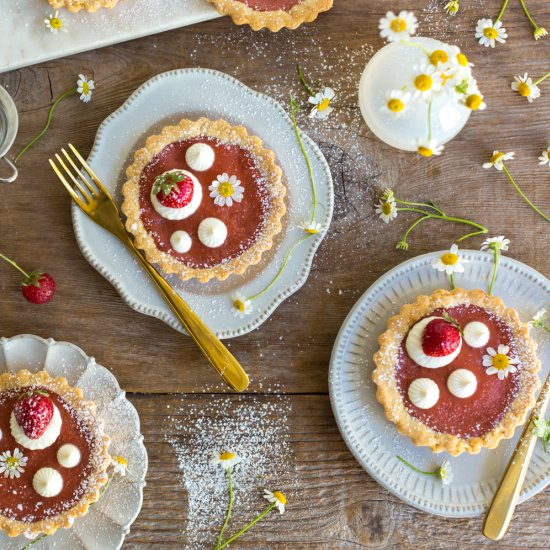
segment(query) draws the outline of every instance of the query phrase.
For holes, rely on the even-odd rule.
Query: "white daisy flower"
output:
[[[430,157],[434,155],[441,155],[442,151],[444,150],[444,146],[439,144],[433,139],[428,140],[426,139],[418,139],[417,144],[417,150],[418,154],[424,157]]]
[[[50,14],[48,18],[43,21],[47,29],[49,29],[53,34],[57,34],[59,32],[67,32],[66,24],[62,17],[59,15],[59,11],[57,11],[53,14]]]
[[[539,310],[527,324],[530,328],[544,326],[548,312],[547,308],[543,308]]]
[[[85,75],[80,74],[77,83],[77,91],[80,95],[80,100],[86,103],[90,102],[92,95],[92,91],[95,87],[95,84],[93,80],[89,80]]]
[[[550,167],[550,146],[548,149],[544,150],[538,158],[539,160],[539,165],[544,165],[548,164]]]
[[[282,492],[278,491],[271,492],[264,488],[264,498],[270,502],[275,504],[275,507],[279,510],[280,514],[283,514],[285,510],[285,506],[287,502],[286,496]]]
[[[450,462],[448,460],[444,460],[439,469],[438,473],[442,483],[443,487],[451,485],[454,476]]]
[[[253,310],[252,301],[248,299],[243,295],[239,293],[234,293],[231,298],[233,305],[232,312],[235,316],[242,319],[245,316],[251,314]]]
[[[334,109],[331,105],[332,100],[336,97],[335,91],[329,87],[325,87],[324,89],[313,96],[309,96],[308,102],[315,106],[311,110],[309,116],[311,118],[318,118],[323,119],[327,118]]]
[[[118,455],[111,458],[111,463],[113,467],[113,472],[122,476],[123,477],[125,476],[128,468],[128,462],[122,455]]]
[[[485,373],[489,375],[496,374],[501,381],[509,375],[507,374],[516,372],[519,361],[517,358],[508,356],[510,349],[508,345],[499,344],[497,350],[491,347],[487,347],[487,354],[483,356],[482,363],[483,367],[488,367]]]
[[[488,169],[492,167],[499,171],[503,170],[503,161],[514,159],[515,152],[504,153],[499,151],[493,151],[490,161],[482,164],[483,168]]]
[[[18,448],[14,449],[13,454],[8,450],[0,454],[0,474],[3,474],[5,478],[19,478],[24,471],[28,460]]]
[[[454,46],[453,54],[452,62],[456,62],[458,66],[465,70],[471,70],[472,67],[474,67],[474,64],[470,62],[467,56],[463,53],[462,53],[458,47]]]
[[[483,19],[478,20],[475,34],[475,38],[479,39],[479,43],[484,46],[494,48],[496,44],[496,42],[505,43],[508,36],[505,29],[502,25],[502,21],[498,21],[493,24],[492,19],[483,18]]]
[[[243,197],[244,189],[236,176],[230,176],[226,173],[217,176],[217,179],[209,186],[210,196],[214,198],[214,204],[221,206],[226,206],[231,207],[234,202],[241,202]]]
[[[380,19],[379,26],[380,32],[380,36],[387,39],[389,42],[393,42],[407,39],[416,32],[418,25],[417,19],[412,12],[408,12],[403,10],[397,15],[390,11],[387,12],[385,17]]]
[[[484,98],[479,91],[480,90],[475,89],[470,93],[466,95],[462,95],[459,101],[467,108],[473,111],[478,110],[485,110],[487,106],[485,102],[484,103]]]
[[[412,94],[410,92],[399,90],[392,90],[386,94],[386,104],[381,109],[382,111],[387,112],[395,119],[402,117],[406,112],[408,105],[412,98]]]
[[[468,261],[460,258],[458,252],[459,250],[457,245],[453,244],[450,249],[436,260],[431,266],[438,271],[444,272],[448,275],[451,275],[455,273],[464,273],[464,265],[462,265]]]
[[[430,63],[428,63],[421,65],[417,65],[413,67],[413,82],[412,86],[413,94],[413,99],[420,98],[429,101],[435,92],[439,92],[442,88],[443,82],[442,74],[435,66]]]
[[[511,241],[503,236],[496,236],[498,237],[487,238],[482,244],[480,250],[485,251],[493,250],[497,247],[499,251],[509,251],[509,245]]]
[[[298,226],[299,228],[304,230],[306,233],[311,234],[315,234],[322,230],[322,226],[320,223],[312,222],[309,220],[305,220],[300,224]]]
[[[217,451],[213,451],[212,454],[211,463],[215,466],[219,465],[225,470],[232,468],[236,465],[242,460],[239,456],[234,453],[227,451],[220,453]]]
[[[397,207],[395,199],[392,192],[390,190],[386,190],[382,196],[379,202],[376,206],[375,211],[382,220],[387,224],[391,221],[395,219],[397,215]]]
[[[531,103],[541,95],[540,89],[537,85],[533,83],[532,79],[528,75],[528,73],[524,73],[523,77],[519,75],[514,77],[515,81],[511,83],[511,89],[519,93],[523,97],[524,97]]]

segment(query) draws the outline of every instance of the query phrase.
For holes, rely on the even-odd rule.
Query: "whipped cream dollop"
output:
[[[428,378],[419,378],[410,383],[408,390],[408,397],[412,404],[417,407],[423,409],[430,409],[438,402],[440,394],[438,385],[432,380]]]
[[[188,166],[195,171],[205,171],[212,167],[215,159],[215,154],[213,148],[207,144],[203,143],[195,143],[188,148],[185,154],[185,159]]]
[[[75,445],[71,444],[64,444],[58,449],[57,454],[57,458],[58,462],[62,467],[67,468],[72,468],[76,466],[80,463],[81,459],[81,453],[79,449]]]
[[[201,221],[198,228],[198,237],[202,244],[210,248],[215,248],[220,246],[225,242],[228,233],[226,225],[220,220],[216,218],[210,217]]]
[[[178,230],[171,235],[170,239],[170,243],[172,247],[176,252],[181,253],[185,253],[190,250],[192,245],[192,241],[190,235],[186,231]]]
[[[11,434],[18,444],[30,450],[42,450],[52,445],[58,437],[61,431],[62,421],[60,413],[57,407],[53,405],[54,412],[51,420],[43,434],[38,439],[32,439],[27,436],[17,422],[14,414],[12,411],[10,418],[10,424]]]
[[[50,498],[56,496],[60,493],[63,487],[63,479],[61,475],[56,469],[45,467],[38,470],[33,477],[33,488],[41,497]]]
[[[477,388],[477,379],[473,372],[467,369],[457,369],[451,373],[447,380],[447,386],[451,394],[459,398],[467,398],[472,396],[475,392]]]
[[[173,220],[181,220],[187,218],[197,211],[200,205],[202,198],[202,187],[196,177],[188,171],[184,170],[175,169],[167,172],[175,173],[179,173],[189,177],[193,184],[193,195],[191,201],[185,206],[181,208],[172,208],[164,205],[158,200],[156,195],[153,191],[154,186],[152,186],[150,194],[150,199],[154,209],[158,214],[166,219]]]
[[[457,357],[460,352],[462,344],[462,337],[456,350],[447,356],[435,357],[426,355],[423,350],[422,344],[422,340],[425,328],[431,321],[440,317],[431,316],[421,320],[414,325],[410,330],[405,342],[407,352],[413,361],[420,366],[428,368],[440,368],[449,364]]]
[[[466,325],[463,330],[464,338],[465,342],[471,347],[475,348],[479,348],[483,347],[487,344],[489,340],[490,334],[489,328],[483,323],[478,321],[474,321],[467,324]]]

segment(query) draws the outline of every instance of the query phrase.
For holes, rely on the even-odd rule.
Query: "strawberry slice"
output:
[[[35,390],[23,394],[16,403],[14,407],[14,413],[16,421],[27,437],[31,439],[37,439],[43,435],[53,417],[54,411],[54,407],[48,393],[42,390]]]
[[[189,175],[176,171],[169,171],[157,177],[153,185],[153,192],[156,196],[157,200],[163,205],[167,207],[176,209],[185,207],[191,202],[194,192],[194,188],[193,181]]]
[[[436,318],[429,322],[425,327],[422,339],[422,348],[425,354],[432,357],[443,357],[451,354],[457,349],[460,344],[461,340],[460,330],[454,325],[448,321],[442,318]]]

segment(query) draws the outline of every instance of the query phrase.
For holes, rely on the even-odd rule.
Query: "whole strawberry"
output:
[[[422,341],[422,347],[425,354],[432,357],[440,357],[449,355],[457,349],[461,342],[461,335],[459,329],[450,322],[442,318],[436,318],[429,322],[425,328]]]
[[[41,390],[33,390],[22,395],[16,403],[13,412],[18,425],[29,439],[37,439],[43,435],[53,417],[54,411],[54,407],[52,402],[49,398],[49,394],[45,391]]]

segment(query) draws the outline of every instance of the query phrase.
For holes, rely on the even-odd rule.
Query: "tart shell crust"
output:
[[[89,12],[94,12],[101,8],[114,8],[119,0],[48,0],[50,4],[53,8],[65,8],[70,12],[75,13],[83,9]]]

